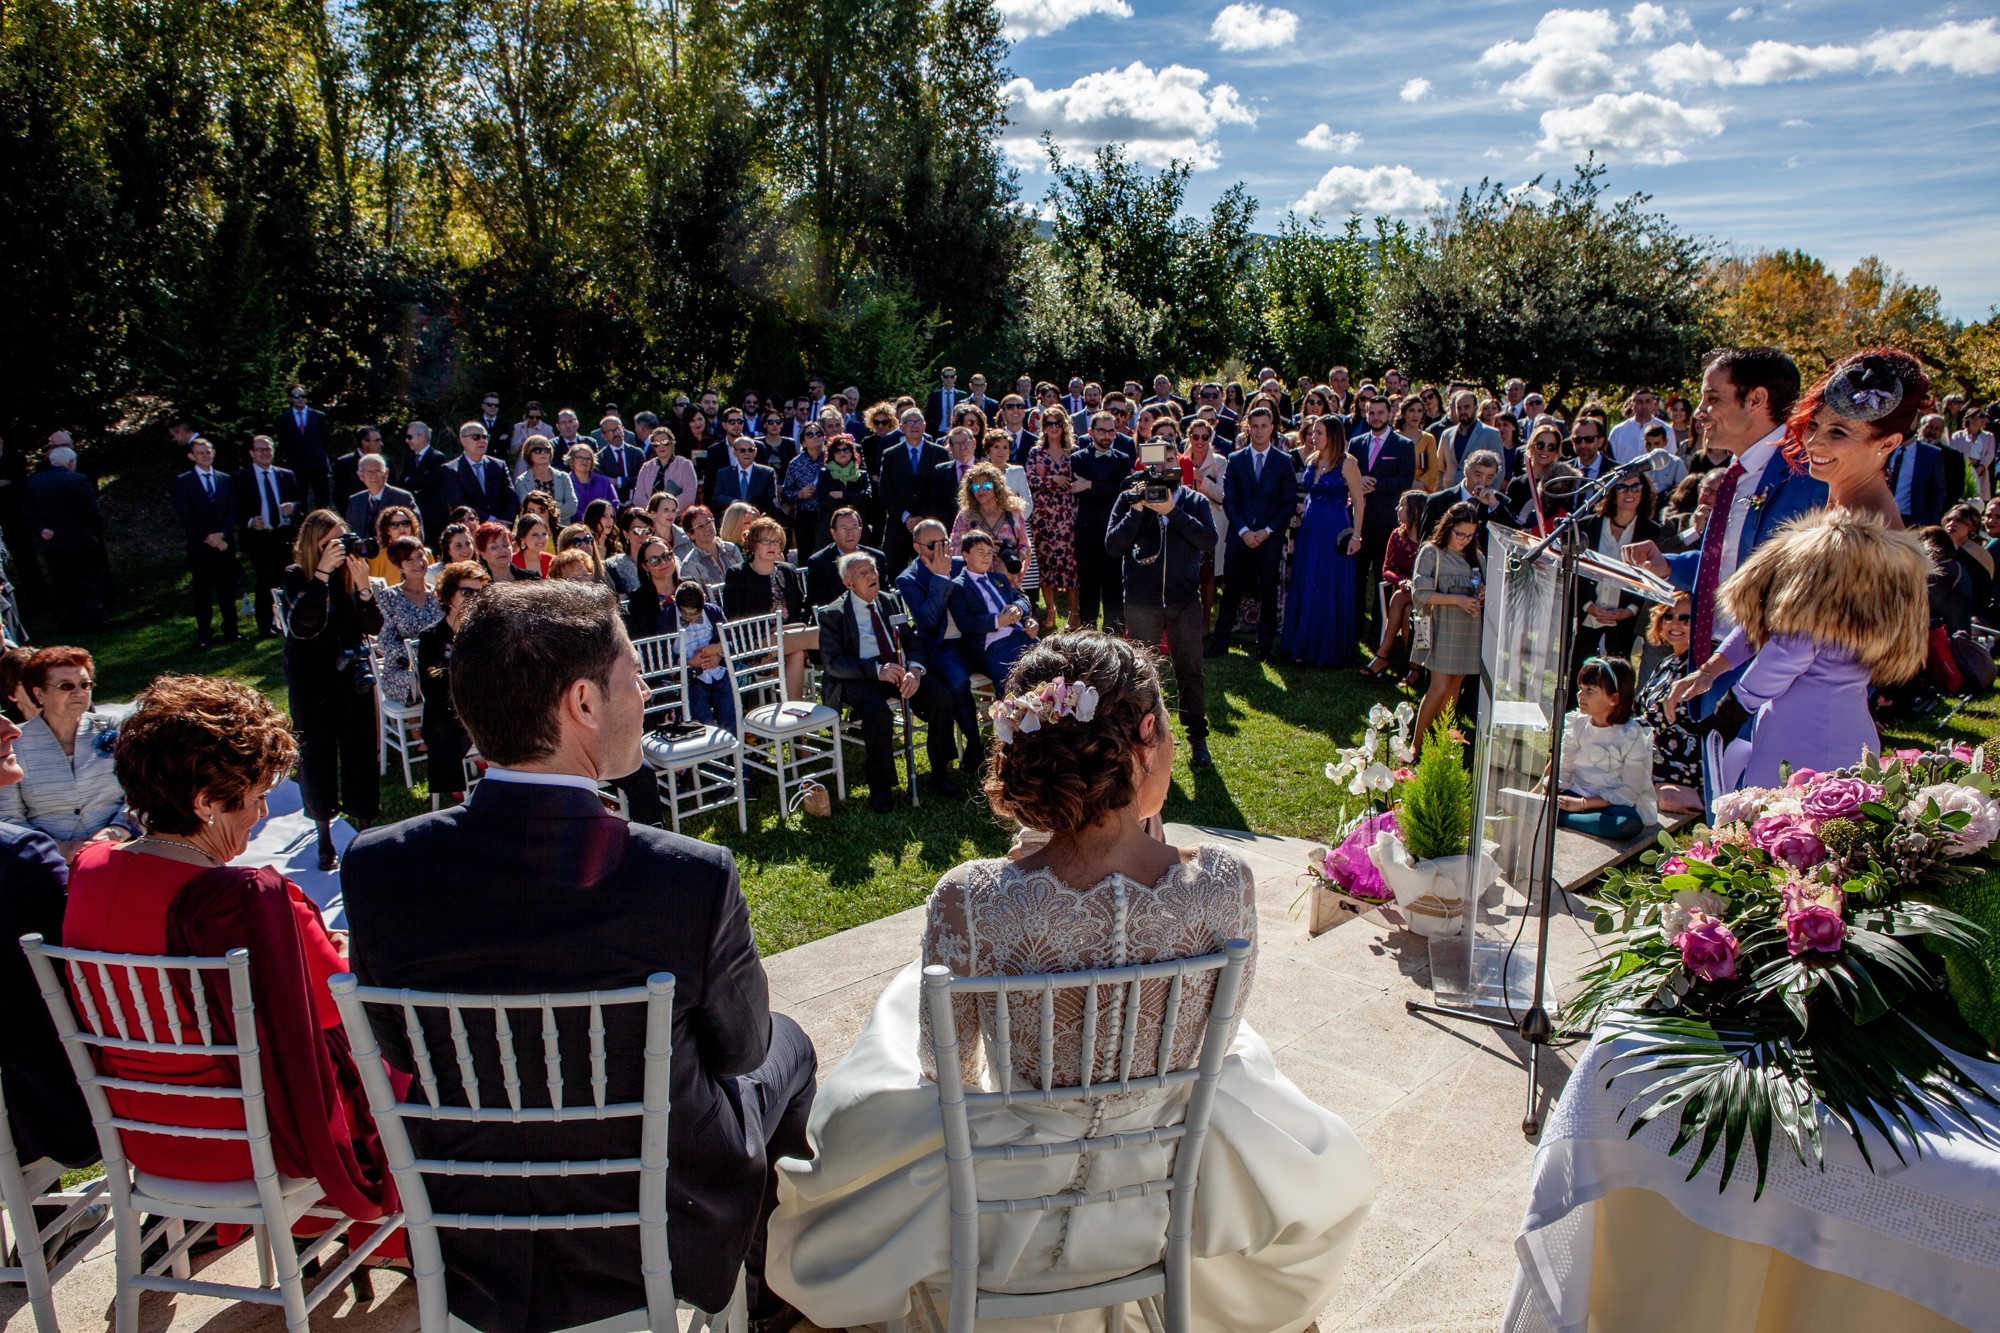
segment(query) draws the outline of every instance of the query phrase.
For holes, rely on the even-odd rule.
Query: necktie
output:
[[[1370,450],[1368,467],[1371,472],[1375,466],[1384,442],[1384,437],[1371,435]]]
[[[1253,461],[1253,471],[1256,480],[1261,481],[1261,473],[1267,451],[1253,451],[1252,455]]]
[[[305,430],[306,416],[304,409],[300,409],[295,412],[295,419],[298,430],[302,436]]]
[[[750,487],[750,474],[747,469],[739,468],[739,481],[740,495],[747,500]]]
[[[869,607],[872,628],[884,657],[900,661],[900,651],[890,627],[880,612],[879,607],[876,603],[870,602]]]
[[[284,518],[271,471],[263,468],[260,472],[260,485],[267,508],[266,521],[267,529],[283,525]]]
[[[976,581],[979,588],[987,605],[996,615],[1005,609],[999,595],[988,577],[980,576]]]
[[[1716,495],[1705,527],[1693,599],[1693,618],[1689,658],[1706,658],[1713,641],[1714,599],[1721,575],[1722,553],[1735,493],[1740,478],[1745,474],[1740,462],[1733,460]]]
[[[209,501],[213,502],[215,495],[212,472],[202,472],[201,476],[205,493]]]

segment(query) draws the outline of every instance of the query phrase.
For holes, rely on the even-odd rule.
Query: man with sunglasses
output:
[[[1603,423],[1592,416],[1579,416],[1573,427],[1569,441],[1573,451],[1571,463],[1585,482],[1595,482],[1613,465],[1604,454],[1606,435]]]
[[[520,506],[505,464],[487,456],[490,437],[476,422],[467,421],[459,431],[462,454],[443,468],[443,490],[446,513],[460,505],[471,506],[481,520],[512,521]],[[573,430],[575,424],[574,413],[567,413]]]
[[[539,434],[545,436],[550,433],[548,424],[544,420],[542,403],[531,400],[525,406],[523,420],[514,424],[507,438],[509,456],[514,462],[516,472],[525,465],[522,455],[526,440],[531,435]],[[489,431],[489,438],[500,438],[494,435]]]
[[[715,484],[715,507],[719,509],[738,501],[752,505],[761,515],[777,514],[777,483],[774,468],[758,462],[759,445],[753,438],[740,435],[726,442],[731,461],[718,472]]]
[[[323,508],[343,497],[333,497],[331,483],[332,435],[329,421],[324,412],[311,406],[305,386],[296,383],[290,388],[290,409],[282,413],[271,434],[279,446],[280,457],[298,478],[306,495],[309,508]]]
[[[1240,423],[1237,414],[1225,404],[1223,386],[1217,382],[1206,382],[1196,387],[1194,399],[1194,413],[1210,421],[1213,427],[1217,453],[1227,453],[1235,444]]]
[[[972,694],[968,664],[963,656],[963,637],[949,609],[956,582],[965,567],[963,559],[951,554],[949,536],[944,524],[934,519],[920,521],[913,535],[916,557],[895,581],[895,589],[909,617],[908,639],[913,656],[925,663],[950,696],[954,721],[963,740],[963,768],[968,777],[977,774],[985,753],[976,702]]]
[[[433,446],[432,431],[423,423],[414,421],[405,433],[406,455],[394,472],[395,484],[415,496],[415,506],[427,534],[439,534],[447,524],[449,509],[446,497],[445,469],[447,461],[443,453]],[[495,438],[490,429],[482,427],[488,431],[489,439]]]
[[[487,431],[490,439],[499,439],[508,437],[500,416],[501,400],[497,391],[488,391],[482,395],[479,414],[476,419],[483,429]]]

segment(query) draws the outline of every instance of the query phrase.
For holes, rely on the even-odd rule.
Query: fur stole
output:
[[[1723,606],[1757,649],[1773,636],[1796,635],[1849,650],[1869,671],[1874,682],[1893,685],[1915,675],[1926,662],[1929,618],[1926,582],[1933,568],[1929,555],[1913,532],[1889,530],[1879,516],[1838,508],[1825,508],[1787,522],[1753,552],[1720,589]]]

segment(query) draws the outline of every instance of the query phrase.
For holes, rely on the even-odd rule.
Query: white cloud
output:
[[[1221,10],[1212,22],[1210,35],[1223,51],[1240,52],[1259,51],[1285,46],[1296,39],[1299,21],[1296,14],[1286,9],[1254,3],[1231,3]]]
[[[1992,74],[2000,71],[2000,28],[1996,28],[1996,19],[1989,17],[1974,23],[1948,22],[1930,30],[1902,30],[1879,34],[1868,43],[1873,66],[1878,71],[1905,73],[1924,65],[1962,75]]]
[[[1031,79],[1016,77],[1001,90],[1009,124],[1001,145],[1017,162],[1032,163],[1040,160],[1039,136],[1046,132],[1068,150],[1090,150],[1107,143],[1121,143],[1136,162],[1162,167],[1175,157],[1189,162],[1198,170],[1213,170],[1221,161],[1215,134],[1225,124],[1254,125],[1257,116],[1231,84],[1210,85],[1207,72],[1175,64],[1156,71],[1137,60],[1127,67],[1085,75],[1066,87],[1037,88]]]
[[[1327,123],[1321,122],[1296,141],[1299,146],[1322,152],[1331,152],[1343,155],[1350,154],[1364,141],[1358,132],[1334,133]]]
[[[1428,79],[1417,77],[1406,81],[1401,87],[1399,93],[1400,100],[1407,103],[1414,103],[1422,100],[1430,94],[1432,86]]]
[[[1758,12],[1756,8],[1748,6],[1741,6],[1732,10],[1727,16],[1728,22],[1740,22],[1757,16]]]
[[[1564,102],[1623,87],[1619,68],[1607,52],[1621,41],[1621,27],[1608,10],[1556,9],[1544,13],[1529,41],[1509,40],[1491,45],[1481,56],[1479,64],[1500,69],[1526,64],[1524,72],[1500,86],[1501,92],[1525,101]]]
[[[1669,10],[1659,4],[1642,2],[1635,5],[1629,12],[1626,19],[1632,41],[1651,41],[1655,37],[1689,30],[1693,24],[1685,10]]]
[[[1717,111],[1701,108],[1690,108],[1652,93],[1636,92],[1628,94],[1601,94],[1582,106],[1548,110],[1539,117],[1543,136],[1538,145],[1546,152],[1579,156],[1590,150],[1603,156],[1666,164],[1685,160],[1685,149],[1721,133],[1725,125]]]
[[[1444,203],[1443,180],[1425,178],[1403,165],[1363,168],[1343,165],[1331,168],[1305,195],[1290,206],[1294,211],[1338,218],[1356,210],[1369,213],[1414,214]]]
[[[1084,18],[1099,14],[1122,18],[1131,18],[1132,10],[1127,0],[996,0],[995,7],[1003,22],[1003,33],[1009,40],[1048,35],[1059,31]]]
[[[1654,78],[1669,86],[1762,86],[1866,69],[1878,73],[1906,74],[1926,68],[1959,75],[2000,74],[2000,20],[1988,18],[1971,23],[1947,22],[1930,29],[1907,29],[1879,32],[1861,45],[1825,44],[1810,46],[1769,40],[1752,43],[1740,58],[1733,59],[1700,43],[1679,43],[1658,50],[1647,61]]]
[[[1812,128],[1813,124],[1811,120],[1803,118],[1787,118],[1781,122],[1781,128],[1798,129]]]

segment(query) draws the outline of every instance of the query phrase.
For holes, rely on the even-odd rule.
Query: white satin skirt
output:
[[[767,1283],[817,1324],[832,1329],[880,1324],[907,1313],[912,1286],[928,1282],[942,1299],[948,1288],[950,1209],[936,1088],[922,1076],[918,1059],[920,968],[914,962],[889,983],[854,1046],[820,1087],[809,1124],[815,1160],[786,1159],[778,1166],[780,1202],[769,1228]],[[1225,1061],[1201,1162],[1193,1233],[1192,1298],[1193,1328],[1210,1333],[1294,1333],[1313,1320],[1331,1297],[1374,1191],[1368,1156],[1343,1120],[1309,1100],[1276,1067],[1267,1043],[1243,1024]],[[1077,1287],[1129,1273],[1158,1260],[1168,1201],[1158,1194],[1055,1213],[988,1214],[982,1218],[980,1283],[987,1291],[1034,1292]],[[971,1132],[976,1145],[1046,1142],[1082,1136],[1091,1128],[1088,1109],[998,1108],[974,1115]],[[980,1163],[982,1187],[992,1197],[1033,1197],[1077,1188],[1078,1158]],[[1164,1173],[1171,1147],[1090,1153],[1086,1187],[1092,1193]],[[1099,1136],[1142,1129],[1172,1119],[1174,1107],[1163,1099],[1134,1097],[1105,1108],[1093,1132]],[[1004,1327],[1080,1333],[1104,1323],[1097,1314],[1005,1322]]]

